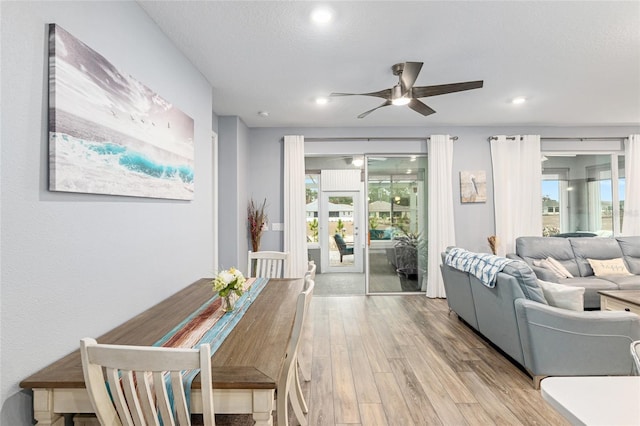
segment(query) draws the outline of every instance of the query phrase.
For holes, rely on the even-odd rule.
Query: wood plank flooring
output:
[[[302,384],[309,407],[308,421],[310,425],[489,425],[493,424],[526,425],[568,425],[566,421],[543,401],[539,391],[534,389],[530,378],[457,318],[454,313],[449,315],[446,300],[417,296],[383,296],[313,297],[310,314],[302,343],[302,362],[311,362],[312,381]],[[296,425],[295,416],[290,416],[290,424]]]
[[[533,388],[531,379],[448,310],[446,299],[428,299],[423,295],[406,296],[376,296],[314,297],[301,342],[301,362],[311,363],[312,381],[303,383],[303,391],[309,407],[307,418],[310,426],[333,425],[345,426],[394,425],[403,426],[422,425],[565,425],[569,424],[542,399],[540,391]],[[217,426],[241,426],[254,424],[250,416],[216,416]],[[290,408],[289,425],[298,425]]]

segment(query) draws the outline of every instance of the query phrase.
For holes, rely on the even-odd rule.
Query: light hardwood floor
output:
[[[534,389],[530,378],[457,318],[453,312],[449,316],[446,300],[418,296],[380,296],[314,297],[302,344],[302,361],[311,362],[312,380],[303,386],[309,407],[309,425],[489,425],[493,424],[526,425],[567,425],[566,421],[543,401],[539,390]]]

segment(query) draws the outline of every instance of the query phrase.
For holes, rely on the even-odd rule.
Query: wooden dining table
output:
[[[304,279],[295,279],[270,279],[263,290],[255,297],[248,309],[211,358],[212,368],[215,412],[227,414],[252,414],[257,426],[273,425],[272,411],[275,394],[294,320],[297,298],[304,286]],[[79,349],[22,380],[20,387],[33,390],[34,417],[38,425],[64,426],[64,413],[94,413],[85,385]],[[212,296],[211,278],[204,278],[199,280],[98,338],[98,343],[151,346],[165,335]],[[191,412],[196,414],[202,412],[199,375],[192,384]]]

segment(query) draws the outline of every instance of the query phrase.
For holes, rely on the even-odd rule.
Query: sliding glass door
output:
[[[366,156],[366,181],[368,230],[367,247],[367,293],[378,293],[422,292],[426,290],[427,250],[427,160],[425,155],[419,156]]]

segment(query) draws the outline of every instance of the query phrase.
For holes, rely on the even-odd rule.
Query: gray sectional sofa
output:
[[[520,237],[516,239],[516,254],[507,254],[507,257],[525,261],[532,269],[540,280],[548,281],[585,288],[584,301],[585,309],[600,309],[600,297],[597,291],[604,290],[623,290],[640,289],[640,235],[630,237],[606,238],[597,237],[581,238],[527,237]],[[605,260],[623,258],[627,270],[633,275],[613,275],[595,276],[588,259]],[[574,277],[568,278],[560,278],[550,270],[534,265],[540,261],[550,257],[555,259],[567,269]]]
[[[451,247],[442,256],[443,263],[441,267],[449,308],[474,329],[519,364],[532,376],[534,387],[538,388],[540,379],[550,376],[631,375],[633,371],[633,362],[629,349],[630,342],[640,339],[640,316],[629,312],[572,311],[548,305],[536,276],[524,261],[514,260],[498,272],[494,288],[489,288],[473,275],[445,264],[445,258]]]

